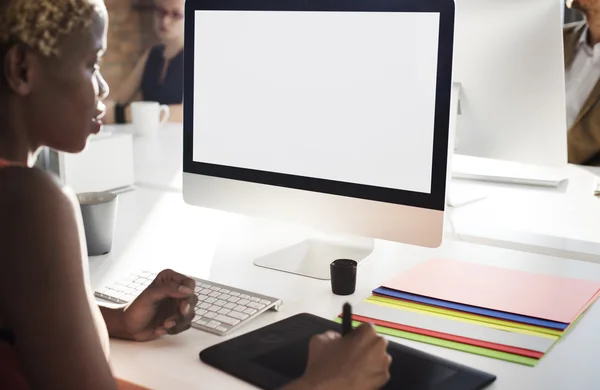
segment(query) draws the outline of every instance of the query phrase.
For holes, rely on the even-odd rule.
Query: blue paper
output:
[[[565,330],[568,326],[568,324],[531,317],[488,309],[431,298],[390,289],[384,287],[380,287],[372,291],[375,294],[425,304],[484,316],[522,323],[531,325],[560,330]]]

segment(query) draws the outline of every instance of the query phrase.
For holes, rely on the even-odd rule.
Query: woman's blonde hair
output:
[[[22,43],[38,51],[45,56],[54,56],[59,55],[59,48],[60,38],[65,36],[79,29],[89,26],[92,22],[95,14],[104,7],[103,0],[0,0],[0,44]]]

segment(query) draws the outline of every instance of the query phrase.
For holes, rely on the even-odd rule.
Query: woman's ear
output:
[[[4,76],[9,88],[18,95],[24,96],[29,94],[32,89],[34,66],[36,59],[32,51],[23,45],[15,44],[8,49],[4,59],[3,70]]]

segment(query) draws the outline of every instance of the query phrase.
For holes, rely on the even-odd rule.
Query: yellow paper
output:
[[[493,318],[445,309],[431,306],[402,301],[394,299],[377,296],[372,296],[366,299],[366,302],[403,310],[414,312],[425,315],[429,315],[454,320],[460,321],[501,330],[558,340],[563,333],[563,331],[524,324],[507,321]]]

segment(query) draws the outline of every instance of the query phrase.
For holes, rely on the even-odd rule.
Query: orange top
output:
[[[24,166],[24,164],[7,160],[0,158],[0,168],[10,166]]]

